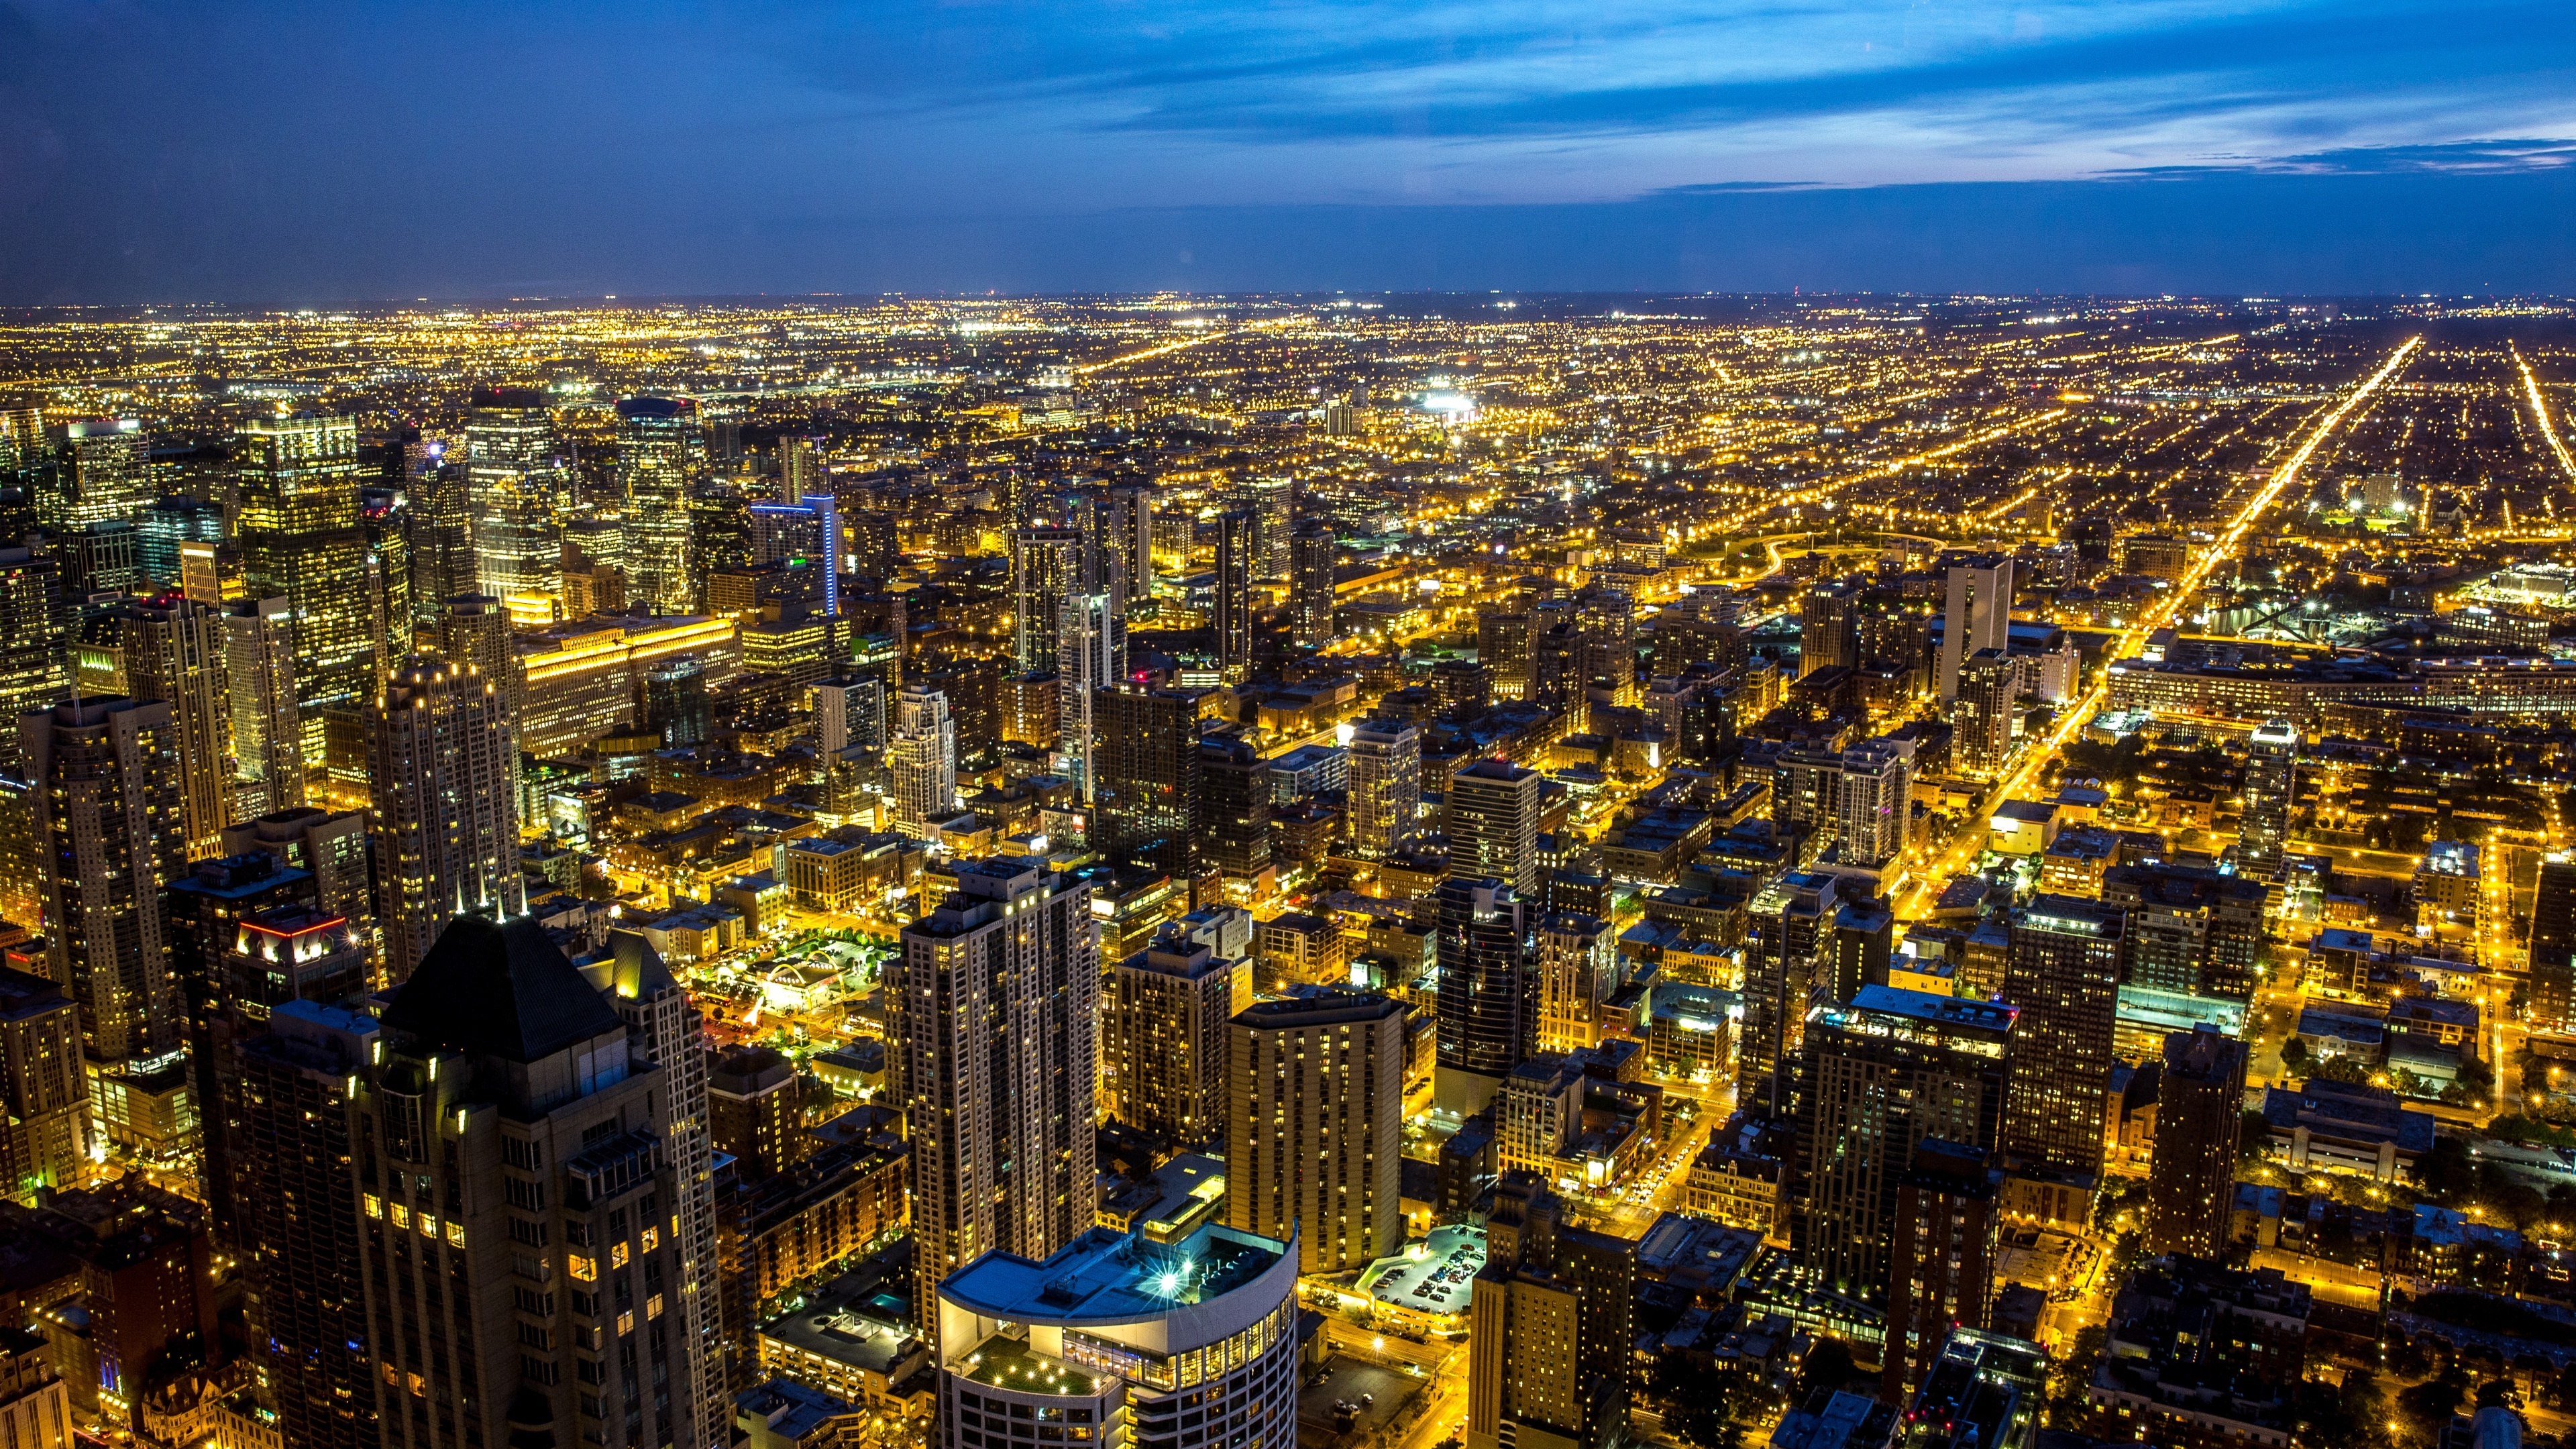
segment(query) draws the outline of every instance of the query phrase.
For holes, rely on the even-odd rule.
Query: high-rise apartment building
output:
[[[1202,811],[1202,762],[1197,695],[1124,683],[1116,688],[1096,693],[1092,701],[1093,759],[1097,775],[1091,827],[1093,846],[1112,858],[1133,858],[1181,878],[1195,878],[1204,855],[1197,831]]]
[[[1635,609],[1632,597],[1621,589],[1591,589],[1580,596],[1576,618],[1576,649],[1575,668],[1576,698],[1582,689],[1605,690],[1608,701],[1615,706],[1632,706],[1637,702]]]
[[[1239,1007],[1230,1027],[1227,1220],[1231,1226],[1296,1244],[1302,1273],[1330,1274],[1356,1270],[1397,1251],[1406,1237],[1400,1185],[1407,1012],[1401,1002],[1375,993],[1303,986],[1283,998]]]
[[[1450,852],[1449,871],[1453,877],[1500,879],[1523,899],[1535,899],[1541,872],[1536,847],[1542,778],[1537,772],[1500,759],[1485,759],[1454,772],[1446,798]]]
[[[74,420],[62,427],[51,450],[51,466],[38,495],[38,521],[48,528],[69,532],[136,520],[156,496],[149,470],[149,440],[139,421],[128,417]]]
[[[2297,756],[2302,737],[2297,725],[2275,718],[2251,733],[2244,773],[2243,815],[2238,851],[2238,872],[2260,881],[2277,875],[2284,859],[2297,792]]]
[[[1956,1330],[1985,1328],[1990,1318],[1999,1254],[2000,1173],[1990,1165],[1991,1152],[1978,1146],[1925,1137],[1915,1143],[1910,1164],[1897,1184],[1887,1284],[1887,1338],[1882,1354],[1882,1401],[1903,1403],[1929,1380]]]
[[[21,749],[31,790],[49,969],[79,1007],[85,1056],[95,1070],[175,1052],[183,1042],[185,1012],[169,960],[168,891],[185,866],[184,794],[171,709],[165,704],[108,698],[66,703],[19,719]]]
[[[2155,1130],[2144,1238],[2148,1254],[2184,1253],[2204,1258],[2220,1258],[2233,1241],[2234,1175],[2241,1131],[2248,1052],[2244,1043],[2205,1024],[2187,1032],[2172,1032],[2165,1037],[2156,1101]]]
[[[562,519],[572,491],[572,472],[565,464],[544,393],[531,388],[493,388],[475,394],[464,437],[466,488],[476,569],[476,592],[503,599],[520,617],[549,618],[561,588]]]
[[[1970,656],[1951,680],[1955,691],[1952,699],[1953,759],[1971,775],[1992,776],[2000,773],[2012,752],[2014,715],[2018,694],[2019,670],[2001,650],[1987,649]]]
[[[14,721],[26,713],[45,709],[67,695],[69,685],[68,620],[59,561],[47,554],[22,546],[0,547],[0,720]],[[0,733],[0,773],[14,772],[20,765],[18,732],[13,728]]]
[[[694,400],[640,395],[618,401],[618,474],[623,495],[625,560],[628,594],[660,614],[684,614],[695,606],[695,589],[689,561],[689,491],[702,465],[704,447]]]
[[[490,679],[468,663],[415,658],[398,671],[365,715],[374,852],[387,970],[396,982],[408,975],[455,916],[476,909],[514,917],[526,908],[519,857],[516,759],[502,697]]]
[[[231,825],[223,832],[219,853],[223,858],[255,853],[267,855],[282,868],[306,871],[314,878],[313,902],[324,912],[359,925],[372,940],[374,928],[374,899],[371,881],[373,845],[369,835],[367,812],[354,810],[335,813],[309,806],[292,807]]]
[[[32,1205],[40,1190],[77,1188],[89,1173],[92,1126],[90,1093],[84,1072],[80,1025],[75,1006],[59,984],[33,974],[0,965],[0,1108],[6,1115],[0,1126],[0,1195]]]
[[[1320,648],[1334,637],[1333,614],[1335,599],[1334,561],[1335,543],[1330,527],[1317,521],[1298,525],[1289,538],[1290,622],[1292,642],[1305,647]]]
[[[380,632],[370,607],[368,545],[358,511],[357,434],[354,419],[301,415],[245,420],[235,437],[234,460],[245,598],[287,600],[292,614],[292,645],[302,759],[308,771],[320,769],[325,760],[325,712],[355,706],[371,695]]]
[[[135,699],[167,704],[172,716],[171,738],[178,752],[187,858],[197,859],[214,853],[219,832],[232,821],[235,762],[228,644],[224,615],[213,606],[170,597],[156,602],[132,602],[118,608],[115,633],[124,659],[125,692]]]
[[[1213,1144],[1226,1129],[1227,1023],[1253,1000],[1250,960],[1222,955],[1207,943],[1169,925],[1148,946],[1111,966],[1101,996],[1099,1075],[1102,1107],[1116,1121],[1168,1144],[1197,1147]]]
[[[2008,652],[2010,615],[2014,590],[2014,559],[1999,555],[1952,564],[1947,571],[1943,637],[1936,670],[1939,693],[1947,701],[1959,694],[1962,672],[1968,660],[1989,649],[2001,656]]]
[[[223,1110],[230,1147],[229,1181],[219,1184],[231,1202],[260,1404],[272,1412],[285,1442],[323,1449],[377,1449],[384,1441],[378,1419],[377,1364],[364,1349],[372,1335],[359,1263],[368,1243],[369,1220],[362,1214],[354,1160],[353,1089],[359,1074],[372,1064],[381,1035],[375,1017],[358,1010],[299,1000],[278,1007],[260,1033],[231,1045]],[[418,1341],[429,1325],[405,1325]]]
[[[1462,1117],[1482,1111],[1512,1068],[1528,1054],[1535,1035],[1535,1006],[1524,967],[1526,914],[1530,908],[1504,880],[1453,875],[1436,889],[1438,984],[1435,1095],[1440,1110]]]
[[[1792,872],[1766,886],[1753,898],[1748,917],[1737,1057],[1739,1105],[1772,1121],[1786,1119],[1806,1023],[1831,959],[1833,926],[1838,912],[1838,878],[1822,873]]]
[[[1544,916],[1534,933],[1537,995],[1536,1050],[1547,1053],[1566,1053],[1593,1047],[1601,1042],[1600,1010],[1622,983],[1617,929],[1607,921],[1579,913]]]
[[[1255,554],[1254,517],[1250,511],[1239,509],[1220,514],[1216,519],[1215,600],[1211,623],[1215,644],[1216,661],[1222,680],[1229,685],[1242,683],[1250,674],[1252,626],[1252,586],[1259,564]]]
[[[2559,1030],[2570,1018],[2571,982],[2576,982],[2576,860],[2554,859],[2542,862],[2538,873],[2531,928],[2527,945],[2527,968],[2531,977],[2529,1018],[2536,1026]]]
[[[1473,1281],[1469,1313],[1466,1449],[1502,1449],[1515,1445],[1594,1445],[1616,1438],[1625,1422],[1632,1355],[1637,1245],[1628,1239],[1571,1226],[1554,1194],[1527,1174],[1510,1173],[1497,1186],[1488,1224],[1486,1262]]]
[[[1859,587],[1849,579],[1819,580],[1801,598],[1799,675],[1803,677],[1829,667],[1856,667],[1860,664]]]
[[[442,599],[478,592],[479,572],[472,539],[473,513],[468,494],[468,478],[461,451],[450,458],[442,442],[426,467],[410,476],[406,484],[407,506],[403,512],[410,531],[411,593],[416,619],[427,619]]]
[[[291,601],[281,598],[245,599],[224,605],[222,614],[231,734],[233,819],[246,819],[305,805],[307,785],[293,647],[295,621]]]
[[[1827,1004],[1812,1009],[1806,1022],[1797,1106],[1797,1200],[1792,1219],[1792,1245],[1838,1291],[1864,1296],[1886,1282],[1899,1189],[1922,1139],[1933,1137],[1991,1153],[1999,1137],[2015,1014],[2009,1005],[1868,985],[1846,1006]]]
[[[2098,1173],[2102,1156],[2108,1080],[2114,1063],[2113,1042],[2124,918],[2119,911],[2085,899],[2043,894],[2015,912],[2010,926],[2003,999],[2020,1010],[2002,1148],[2017,1167],[2043,1170],[2066,1178],[2089,1179]]]
[[[1835,792],[1839,857],[1843,864],[1879,868],[1895,860],[1906,848],[1911,815],[1912,762],[1910,753],[1892,741],[1871,738],[1842,752]]]
[[[1272,865],[1270,822],[1274,807],[1274,792],[1269,764],[1249,742],[1231,736],[1203,736],[1199,742],[1199,827],[1196,832],[1205,864],[1234,881],[1251,883]]]
[[[906,685],[896,696],[896,716],[889,761],[891,790],[889,796],[897,828],[918,835],[924,833],[926,822],[948,818],[957,811],[957,746],[955,726],[946,696],[940,691],[918,683]]]
[[[912,1151],[912,1235],[920,1304],[936,1303],[939,1282],[970,1262],[996,1251],[1041,1260],[1080,1237],[1094,1218],[1095,1049],[1101,978],[1087,882],[1053,873],[1042,860],[1001,858],[958,863],[958,888],[932,912],[902,929],[898,958],[887,967],[889,1100],[903,1112]]]
[[[1366,720],[1357,726],[1347,744],[1346,828],[1353,850],[1364,858],[1383,857],[1404,844],[1415,832],[1422,792],[1420,735],[1412,722],[1390,718]]]
[[[2212,869],[2165,864],[2111,866],[2102,873],[2101,901],[2124,912],[2122,984],[2177,995],[2247,1001],[2253,994],[2265,930],[2266,889],[2261,881]]]
[[[692,1305],[707,1296],[685,1251],[683,1123],[691,1108],[671,1062],[648,1059],[632,1026],[531,920],[461,916],[448,925],[382,1014],[383,1046],[358,1073],[351,1108],[362,1242],[357,1261],[372,1333],[365,1338],[385,1445],[597,1444],[612,1449],[721,1445],[729,1427],[701,1422],[690,1356],[703,1352]]]
[[[1060,741],[1074,780],[1089,800],[1096,795],[1096,776],[1091,767],[1094,725],[1094,700],[1099,691],[1122,680],[1125,673],[1125,625],[1120,603],[1110,591],[1068,593],[1057,602],[1056,657],[1052,665],[1056,672]]]
[[[1534,698],[1532,616],[1525,607],[1497,606],[1478,610],[1478,661],[1486,670],[1492,697],[1499,703]]]
[[[1013,669],[1023,673],[1057,669],[1064,600],[1081,592],[1084,536],[1075,528],[1026,527],[1013,534],[1011,562]]]

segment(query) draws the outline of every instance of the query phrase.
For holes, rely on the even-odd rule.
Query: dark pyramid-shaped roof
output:
[[[588,1038],[623,1030],[621,1019],[531,917],[500,923],[478,915],[459,915],[448,926],[382,1014],[384,1027],[476,1055],[530,1064]]]

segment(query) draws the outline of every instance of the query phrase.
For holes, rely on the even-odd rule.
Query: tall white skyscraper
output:
[[[415,658],[396,672],[366,714],[374,846],[387,967],[395,980],[405,979],[454,917],[472,909],[508,918],[526,910],[517,834],[517,758],[502,696],[491,679],[469,663]]]
[[[1947,590],[1943,639],[1938,661],[1938,688],[1944,701],[1957,698],[1962,667],[1979,652],[1992,648],[2000,655],[2008,651],[2010,612],[2014,588],[2014,561],[2010,556],[1999,555],[1949,566],[1946,578]]]
[[[938,690],[912,683],[897,694],[895,731],[891,746],[892,801],[896,828],[920,834],[929,820],[944,818],[957,810],[955,726],[945,694]]]
[[[233,751],[234,819],[245,820],[306,804],[306,778],[294,668],[293,615],[288,599],[239,600],[223,608]]]
[[[1363,722],[1354,731],[1348,745],[1346,809],[1349,836],[1354,849],[1369,857],[1387,855],[1412,836],[1419,813],[1422,790],[1420,737],[1412,722],[1398,719],[1380,719]]]
[[[1041,1260],[1091,1228],[1095,1209],[1096,1037],[1101,972],[1087,880],[1050,870],[1043,860],[1002,858],[959,862],[957,889],[929,915],[902,929],[898,958],[887,967],[889,1089],[911,1140],[912,1235],[920,1304],[933,1303],[938,1282],[993,1250]]]

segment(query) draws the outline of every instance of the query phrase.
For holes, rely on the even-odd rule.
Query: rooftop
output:
[[[1149,1317],[1214,1300],[1253,1281],[1288,1253],[1284,1243],[1211,1223],[1175,1243],[1163,1244],[1096,1226],[1042,1263],[1006,1253],[991,1253],[951,1274],[941,1287],[941,1295],[993,1316],[1019,1322],[1125,1321]]]

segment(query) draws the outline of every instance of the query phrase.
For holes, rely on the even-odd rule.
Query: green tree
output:
[[[2399,1390],[2395,1404],[2397,1417],[2419,1441],[2435,1441],[2459,1409],[2470,1386],[2468,1373],[2455,1358],[2444,1364],[2440,1372],[2421,1383]]]
[[[2079,1432],[2089,1416],[2087,1391],[2107,1346],[2107,1329],[2097,1323],[2080,1328],[2064,1360],[2057,1365],[2048,1382],[2044,1407],[2046,1427]]]
[[[1849,1348],[1838,1338],[1827,1337],[1815,1341],[1800,1364],[1796,1378],[1795,1402],[1802,1404],[1816,1391],[1840,1389],[1856,1372],[1856,1364]]]

